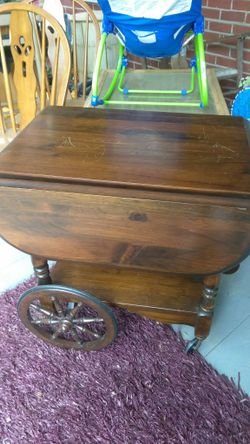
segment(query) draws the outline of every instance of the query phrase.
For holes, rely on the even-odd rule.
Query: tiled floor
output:
[[[240,269],[236,274],[229,276],[224,275],[222,281],[217,301],[215,313],[212,328],[209,336],[200,349],[201,354],[221,373],[223,373],[234,379],[237,385],[239,373],[241,386],[250,396],[250,256],[242,264]],[[0,292],[12,287],[31,275],[33,271],[29,257],[15,249],[0,239]],[[181,331],[184,338],[188,339],[193,337],[193,328],[186,326],[175,326],[175,329]]]
[[[238,272],[233,275],[223,275],[217,300],[211,331],[209,336],[200,347],[199,352],[205,357],[208,362],[220,372],[232,377],[237,385],[240,376],[240,385],[250,396],[250,256],[242,263]],[[177,329],[180,330],[184,338],[188,339],[193,337],[193,328],[186,326],[178,326]]]

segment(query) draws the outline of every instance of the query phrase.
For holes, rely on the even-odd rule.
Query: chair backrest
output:
[[[70,48],[65,33],[57,20],[44,10],[36,6],[24,3],[0,5],[0,57],[6,100],[6,104],[9,114],[13,131],[16,132],[18,127],[23,128],[35,117],[38,112],[48,105],[64,105],[66,97],[69,77],[71,67],[70,58]],[[48,59],[49,43],[46,34],[47,29],[55,36],[54,41],[53,56]],[[4,15],[8,22],[3,31],[1,24],[1,19]],[[16,96],[16,104],[10,79],[12,72]],[[10,47],[11,61],[7,60],[8,47]],[[63,61],[63,72],[59,68],[59,60]],[[20,118],[19,123],[16,121]]]
[[[54,9],[54,15],[58,20],[61,15],[61,8],[64,8],[64,17],[67,22],[65,25],[67,35],[70,43],[72,55],[72,70],[70,82],[71,99],[80,99],[80,103],[84,105],[85,104],[86,96],[90,89],[89,81],[92,77],[96,56],[101,34],[98,20],[95,14],[89,5],[84,0],[72,0],[67,2],[67,7],[60,5],[60,0],[52,1],[54,0],[39,0],[39,6],[46,8],[52,14]],[[33,3],[37,0],[23,0],[27,3]]]
[[[160,0],[152,2],[152,0],[133,0],[129,1],[119,0],[98,0],[104,15],[104,19],[103,26],[105,31],[109,32],[112,30],[130,53],[142,57],[163,57],[175,55],[180,51],[184,37],[188,31],[194,28],[196,21],[202,22],[201,10],[202,0],[172,0],[164,1]]]

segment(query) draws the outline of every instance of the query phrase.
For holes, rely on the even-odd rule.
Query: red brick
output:
[[[239,12],[234,10],[230,11],[223,11],[222,9],[221,14],[221,20],[224,20],[234,22],[244,23],[245,19],[245,12]]]
[[[205,30],[205,36],[204,34],[205,40],[207,40],[205,39],[212,40],[210,39],[216,40],[219,36],[221,34],[213,32],[212,32],[208,30]]]
[[[250,71],[250,63],[244,62],[243,67],[243,71],[244,75],[249,75]]]
[[[142,67],[141,63],[138,63],[134,62],[134,69],[142,69]]]
[[[68,6],[72,7],[72,0],[62,0],[61,2],[63,6]]]
[[[213,54],[206,53],[206,63],[209,65],[215,65],[216,60],[216,56]]]
[[[140,57],[134,55],[129,53],[128,56],[129,60],[134,62],[141,63],[141,61]]]
[[[132,62],[128,60],[128,68],[134,69],[135,68],[135,64]]]
[[[221,9],[231,9],[232,0],[208,0],[207,6],[210,7],[218,9],[218,6]]]
[[[237,83],[236,79],[223,79],[222,81],[221,79],[221,84],[223,87],[223,88],[227,89],[231,89],[236,87],[236,83]]]
[[[72,7],[68,6],[64,8],[64,12],[68,14],[72,14]]]
[[[155,68],[159,68],[159,60],[153,59],[147,59],[147,66],[153,67]]]
[[[232,30],[232,26],[231,24],[227,24],[222,22],[214,22],[210,21],[209,24],[209,30],[214,31],[219,33],[230,34],[231,34]]]
[[[245,33],[250,31],[249,26],[245,25],[234,24],[233,26],[232,33],[238,34]]]
[[[233,0],[232,10],[233,9],[240,11],[245,11],[249,12],[250,10],[249,4],[249,0]]]
[[[244,51],[244,61],[250,62],[250,51]]]
[[[224,58],[236,60],[235,57],[231,57],[230,53],[231,49],[230,48],[226,48],[220,47],[221,48],[216,47],[215,46],[213,51],[212,49],[208,52],[207,50],[206,52],[206,57],[207,55],[208,54],[222,58]]]
[[[231,48],[227,46],[223,47],[225,46],[217,46],[213,48],[217,48],[216,53],[221,56],[226,57],[230,57],[230,54]],[[212,50],[212,47],[210,47],[210,51],[212,52],[216,52]]]
[[[100,10],[101,9],[99,5],[100,4],[93,3],[89,3],[87,2],[92,9],[95,10]]]
[[[236,68],[236,64],[235,60],[224,57],[217,56],[216,59],[216,64],[219,66],[225,67]]]
[[[220,11],[219,9],[207,8],[203,8],[203,14],[206,19],[209,18],[215,19],[219,19],[220,17]]]

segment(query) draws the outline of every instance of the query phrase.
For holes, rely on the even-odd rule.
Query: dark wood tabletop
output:
[[[14,178],[51,182],[98,185],[111,187],[205,194],[209,195],[250,197],[250,152],[244,120],[238,117],[224,116],[157,113],[134,111],[83,109],[79,108],[51,108],[45,109],[28,127],[26,127],[0,155],[0,180],[7,178]]]

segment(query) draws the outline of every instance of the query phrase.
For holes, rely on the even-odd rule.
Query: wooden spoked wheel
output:
[[[21,320],[26,327],[34,334],[40,338],[54,345],[65,348],[81,349],[85,351],[99,350],[111,343],[116,336],[117,328],[117,324],[111,309],[97,298],[84,291],[58,285],[44,285],[34,287],[23,293],[18,302],[18,313]]]

